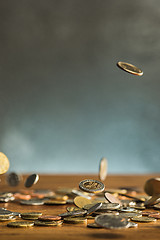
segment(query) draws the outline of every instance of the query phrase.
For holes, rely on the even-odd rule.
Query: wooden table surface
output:
[[[5,240],[32,239],[68,239],[73,240],[106,239],[120,239],[138,240],[147,239],[156,240],[160,239],[160,220],[156,220],[158,221],[154,223],[139,223],[137,228],[132,228],[120,230],[96,229],[88,228],[83,224],[68,224],[64,223],[62,226],[56,227],[39,227],[35,226],[30,228],[21,229],[23,228],[10,228],[5,225],[8,223],[4,222],[0,223],[0,240],[5,239]],[[59,187],[65,187],[78,188],[79,182],[84,179],[98,179],[97,175],[40,175],[39,182],[32,189],[48,189],[55,190]],[[143,191],[143,187],[146,180],[152,177],[159,177],[160,175],[123,175],[109,175],[105,182],[106,189],[109,188],[113,188],[135,186],[140,187]],[[66,212],[66,205],[62,206],[49,206],[45,205],[41,206],[28,206],[10,202],[11,203],[0,203],[0,207],[4,207],[10,210],[19,212],[36,211],[40,211],[44,214],[56,215],[61,213]],[[0,187],[1,185],[1,192],[6,191],[14,191],[24,188],[24,182],[27,176],[24,176],[22,181],[19,187],[14,188],[7,185],[5,181],[5,174],[1,178]],[[93,222],[93,220],[88,220],[89,222]]]

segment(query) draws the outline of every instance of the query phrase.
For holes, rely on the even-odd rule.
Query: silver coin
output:
[[[20,201],[20,204],[25,205],[43,205],[44,203],[44,201],[39,199],[32,199],[30,200],[24,200]]]
[[[131,228],[135,228],[138,227],[138,224],[134,222],[129,222],[129,226],[127,227]]]
[[[27,178],[25,183],[25,187],[28,188],[37,183],[39,179],[39,175],[37,174],[33,174],[31,175]]]
[[[121,217],[125,217],[131,219],[129,218],[136,217],[142,217],[142,214],[138,213],[128,212],[120,212],[119,215]]]
[[[102,207],[102,203],[98,203],[96,204],[90,208],[88,210],[86,214],[87,216],[96,211]]]
[[[134,208],[128,207],[125,208],[121,208],[120,211],[123,212],[128,212],[128,213],[132,212],[136,213],[140,213],[142,212]]]
[[[109,210],[116,210],[120,208],[120,204],[116,203],[102,203],[102,206],[96,211],[101,212],[105,212]]]
[[[129,221],[125,218],[124,218],[117,216],[104,215],[100,215],[95,218],[95,223],[100,226],[104,228],[113,229],[120,229],[129,227]]]
[[[79,183],[79,188],[84,191],[86,192],[93,193],[98,193],[103,191],[105,187],[103,183],[99,181],[95,180],[87,179],[88,180],[84,180]]]
[[[63,218],[73,216],[83,216],[88,212],[85,210],[79,210],[75,211],[67,212],[60,214],[58,215]]]

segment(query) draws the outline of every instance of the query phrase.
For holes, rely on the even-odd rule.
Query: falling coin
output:
[[[20,181],[20,176],[14,172],[13,172],[9,173],[9,174],[6,179],[7,183],[11,186],[14,187],[19,185]]]
[[[107,174],[107,164],[108,166],[107,159],[106,158],[102,158],[100,161],[99,168],[99,178],[101,181],[105,181]]]
[[[143,71],[135,66],[129,63],[119,61],[117,64],[118,68],[119,67],[123,70],[127,72],[135,75],[142,76],[143,75]]]
[[[37,183],[39,179],[39,175],[37,174],[33,174],[31,175],[27,178],[25,183],[25,187],[28,188]]]
[[[3,174],[7,172],[9,168],[9,164],[10,166],[9,161],[7,157],[4,153],[0,152],[0,174]]]
[[[99,193],[103,191],[105,187],[103,183],[101,182],[100,181],[87,179],[88,180],[84,180],[79,183],[79,188],[84,191],[92,193]]]

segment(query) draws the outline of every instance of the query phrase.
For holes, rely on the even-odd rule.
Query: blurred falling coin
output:
[[[97,180],[96,180],[86,179],[88,180],[84,180],[79,183],[79,188],[84,191],[92,193],[99,193],[103,191],[105,187],[103,183]]]
[[[99,168],[99,178],[101,181],[105,181],[107,174],[107,169],[108,163],[106,158],[102,158],[100,161]]]
[[[27,178],[25,183],[25,187],[28,188],[37,183],[39,179],[39,175],[37,174],[33,174],[31,175]]]
[[[127,72],[135,75],[142,76],[143,75],[143,71],[135,66],[129,63],[119,61],[117,64],[118,67]]]
[[[0,174],[3,174],[7,172],[9,168],[9,164],[10,166],[9,161],[7,157],[4,153],[0,152]]]
[[[12,173],[9,173],[6,179],[7,182],[10,186],[14,187],[19,185],[21,177],[20,179],[20,175],[19,175],[14,172],[10,172]]]
[[[18,227],[20,228],[27,227],[32,227],[34,224],[34,222],[22,221],[17,221],[15,222],[11,222],[7,224],[8,227],[12,227],[17,228],[15,227],[19,228]]]

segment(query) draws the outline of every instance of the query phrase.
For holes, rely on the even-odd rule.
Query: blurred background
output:
[[[0,151],[5,153],[11,162],[10,171],[46,173],[97,173],[100,159],[105,156],[108,160],[108,173],[143,173],[160,172],[160,81],[159,77],[160,65],[160,0],[136,0],[132,1],[124,0],[119,1],[107,0],[62,0],[58,1],[52,0],[6,0],[0,2]],[[145,74],[141,77],[135,76],[123,71],[116,66],[117,61],[123,61],[131,63],[142,69]]]

